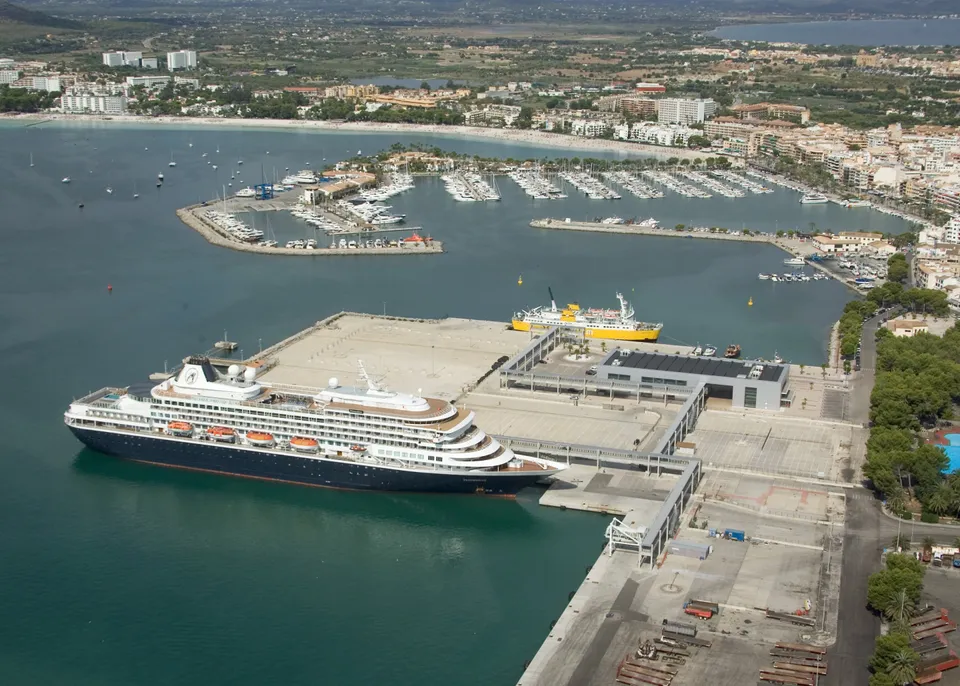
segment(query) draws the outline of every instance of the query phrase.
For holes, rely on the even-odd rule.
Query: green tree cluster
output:
[[[895,512],[905,515],[907,502],[911,496],[919,500],[925,512],[933,515],[960,514],[960,471],[945,475],[949,462],[941,447],[919,441],[916,432],[951,416],[953,404],[960,399],[960,328],[953,326],[941,338],[928,334],[919,334],[911,338],[897,338],[884,328],[879,331],[877,337],[877,378],[871,397],[871,429],[864,472]]]
[[[867,596],[868,605],[881,614],[890,622],[890,631],[885,635],[877,637],[874,652],[870,659],[870,667],[873,672],[870,682],[870,686],[899,686],[914,682],[919,656],[911,647],[909,621],[920,599],[925,571],[923,564],[911,555],[894,553],[887,556],[885,568],[869,577]]]
[[[58,96],[57,92],[49,93],[45,91],[30,91],[20,88],[11,88],[5,84],[0,86],[0,112],[35,112],[52,107]]]
[[[847,303],[839,321],[838,333],[840,342],[840,352],[842,356],[849,358],[855,355],[857,348],[861,341],[863,325],[864,321],[873,315],[877,309],[875,303],[869,300],[855,300]]]
[[[902,284],[907,282],[909,271],[909,267],[905,255],[901,253],[896,253],[888,259],[887,265],[888,271],[887,275],[888,281]]]

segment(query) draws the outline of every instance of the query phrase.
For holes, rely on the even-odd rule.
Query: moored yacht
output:
[[[802,197],[799,202],[802,204],[825,204],[829,202],[828,198],[822,194],[816,193],[811,193],[803,196]]]
[[[160,383],[135,384],[125,388],[106,387],[72,403],[63,417],[67,426],[86,446],[105,454],[158,465],[312,485],[354,489],[511,495],[564,468],[563,464],[516,454],[475,425],[475,413],[443,400],[390,391],[372,380],[360,364],[360,384],[348,387],[333,377],[323,390],[269,383],[258,380],[258,366],[215,367],[207,357],[188,357],[177,374]]]

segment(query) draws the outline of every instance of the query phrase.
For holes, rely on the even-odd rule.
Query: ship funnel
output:
[[[551,305],[551,310],[554,311],[557,309],[554,296],[552,292],[552,287],[548,287],[548,292],[550,297]]]

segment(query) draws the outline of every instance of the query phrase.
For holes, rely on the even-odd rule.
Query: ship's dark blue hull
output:
[[[535,472],[454,474],[411,471],[352,462],[339,461],[203,441],[183,440],[132,433],[96,430],[70,425],[71,431],[87,446],[102,453],[126,459],[160,465],[247,477],[325,487],[364,490],[448,493],[473,493],[510,496],[543,476]]]

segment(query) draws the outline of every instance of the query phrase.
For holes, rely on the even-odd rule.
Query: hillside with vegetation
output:
[[[83,26],[80,22],[56,17],[41,11],[31,10],[11,3],[4,0],[0,0],[0,24],[17,24],[29,26],[68,29],[79,29]]]

